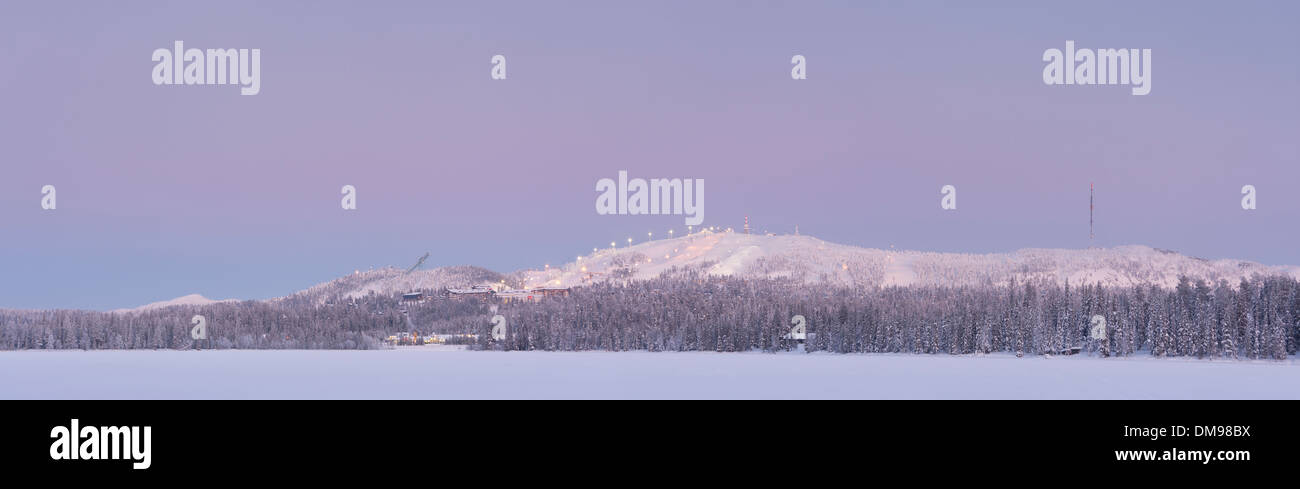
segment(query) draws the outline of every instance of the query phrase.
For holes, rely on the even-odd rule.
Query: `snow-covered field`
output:
[[[180,399],[273,398],[773,398],[784,399],[821,398],[1117,398],[1121,399],[1210,398],[1239,399],[1272,398],[1300,399],[1300,366],[1294,358],[1284,362],[1262,362],[1126,358],[974,356],[600,352],[471,352],[445,348],[371,351],[36,351],[0,352],[0,398]]]

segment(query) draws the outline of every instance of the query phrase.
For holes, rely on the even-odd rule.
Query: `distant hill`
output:
[[[711,275],[785,279],[803,284],[866,287],[921,285],[959,286],[1034,281],[1115,286],[1151,284],[1172,289],[1181,275],[1213,282],[1223,279],[1235,284],[1242,278],[1257,275],[1285,275],[1300,279],[1300,266],[1272,266],[1234,259],[1208,260],[1145,246],[1125,246],[1101,249],[1025,249],[1009,253],[974,254],[872,249],[826,242],[810,236],[785,235],[777,236],[705,231],[683,237],[642,242],[631,247],[604,249],[561,266],[503,274],[476,266],[453,266],[410,272],[392,268],[353,273],[271,301],[305,301],[316,304],[360,298],[372,294],[393,296],[405,292],[503,283],[510,287],[574,286],[608,280],[621,281],[653,278],[667,272],[695,271]],[[217,302],[198,295],[191,295],[117,312],[138,311],[185,305],[203,305]]]
[[[393,268],[386,268],[350,274],[273,301],[293,301],[304,300],[319,304],[334,301],[345,301],[350,299],[364,297],[372,293],[379,295],[394,295],[417,290],[440,290],[446,287],[459,287],[471,285],[497,284],[508,278],[504,275],[481,267],[469,266],[452,266],[425,270],[418,270],[408,273],[404,270]]]
[[[1211,281],[1225,279],[1235,284],[1243,277],[1260,275],[1287,275],[1300,278],[1300,266],[1269,266],[1241,260],[1207,260],[1143,246],[1126,246],[1102,249],[1025,249],[1010,253],[972,254],[872,249],[826,242],[809,236],[784,235],[780,236],[703,232],[684,237],[652,241],[628,247],[602,250],[565,265],[544,270],[525,270],[513,275],[527,286],[568,286],[606,279],[622,280],[651,278],[673,269],[691,269],[714,275],[779,278],[810,284],[873,287],[893,285],[972,285],[1047,280],[1061,283],[1123,286],[1148,283],[1173,288],[1181,275]]]
[[[121,309],[110,311],[117,313],[140,312],[165,308],[175,306],[198,306],[229,302],[239,302],[233,299],[219,300],[212,300],[198,294],[191,294],[169,300],[156,302],[148,304],[132,309]]]

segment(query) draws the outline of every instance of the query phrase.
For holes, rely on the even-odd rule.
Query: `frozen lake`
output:
[[[1300,366],[1294,358],[1283,362],[1137,358],[1039,357],[1018,359],[1010,355],[965,356],[720,353],[578,352],[474,352],[454,350],[413,349],[370,351],[0,351],[0,398],[180,399],[309,398],[779,398],[1119,398],[1123,399],[1212,398],[1241,399],[1270,398],[1300,399]]]

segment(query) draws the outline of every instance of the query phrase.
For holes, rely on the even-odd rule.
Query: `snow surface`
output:
[[[0,399],[122,399],[365,398],[779,398],[998,398],[1241,399],[1268,398],[1300,399],[1300,365],[1296,360],[1257,362],[1134,358],[974,356],[926,355],[849,355],[789,353],[491,352],[415,348],[400,350],[352,351],[23,351],[0,353]]]

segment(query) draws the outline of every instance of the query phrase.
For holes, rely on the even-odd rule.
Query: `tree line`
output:
[[[920,286],[865,289],[792,286],[779,281],[700,276],[618,284],[608,283],[579,288],[570,300],[550,301],[504,310],[510,327],[507,339],[497,342],[481,334],[478,348],[521,350],[778,351],[795,347],[789,338],[792,316],[805,316],[809,338],[803,346],[808,351],[860,353],[972,354],[976,353],[1057,354],[1076,348],[1106,356],[1144,353],[1164,357],[1280,359],[1295,354],[1300,343],[1300,283],[1288,277],[1258,277],[1233,284],[1223,281],[1214,284],[1182,278],[1174,290],[1153,286],[1113,287],[1043,283],[950,287]],[[1106,340],[1093,340],[1088,331],[1093,315],[1106,318]]]
[[[0,349],[380,349],[387,335],[414,329],[422,333],[477,333],[474,349],[575,351],[579,350],[718,351],[784,351],[797,346],[788,337],[795,314],[806,317],[808,337],[804,350],[843,353],[973,354],[977,353],[1054,354],[1077,348],[1100,355],[1148,355],[1206,358],[1286,359],[1300,345],[1300,282],[1283,276],[1256,276],[1234,284],[1182,278],[1173,290],[1156,286],[1113,287],[1039,282],[954,287],[924,286],[872,288],[798,285],[779,280],[712,276],[694,271],[677,271],[652,280],[601,283],[575,288],[570,296],[504,304],[441,297],[417,303],[402,303],[399,297],[375,294],[357,298],[324,296],[318,300],[248,301],[120,313],[67,310],[45,311],[0,311]],[[190,338],[191,317],[201,314],[207,319],[209,341],[197,342]],[[506,317],[508,326],[504,340],[492,340],[490,318],[497,313]],[[1092,316],[1105,317],[1107,338],[1097,341],[1088,334]]]

